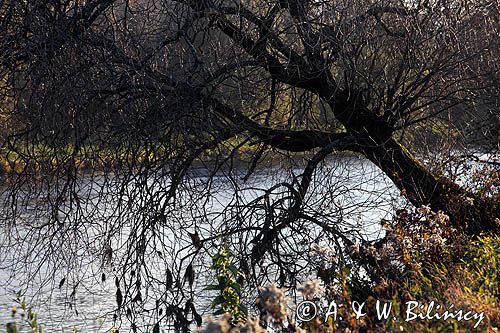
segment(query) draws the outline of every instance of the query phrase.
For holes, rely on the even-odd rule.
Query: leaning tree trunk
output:
[[[401,144],[393,136],[393,132],[385,120],[374,115],[367,109],[360,106],[358,101],[353,102],[351,96],[346,96],[330,103],[336,116],[343,125],[359,139],[358,147],[355,149],[376,165],[390,178],[405,197],[415,206],[428,205],[435,211],[441,210],[449,216],[452,223],[458,229],[471,234],[478,234],[482,232],[498,232],[500,228],[500,197],[485,198],[470,192],[443,176],[439,176],[432,173],[421,163]]]
[[[483,198],[462,188],[445,177],[434,175],[409,153],[406,149],[392,137],[379,145],[361,148],[362,152],[368,159],[381,168],[384,172],[413,204],[417,206],[429,204],[434,211],[440,210],[448,214],[454,226],[471,234],[478,234],[482,232],[498,231],[500,226],[498,220],[500,213],[500,207],[498,198]]]

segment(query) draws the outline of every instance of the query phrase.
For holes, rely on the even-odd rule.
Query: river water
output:
[[[34,251],[36,244],[17,244],[19,249],[10,254],[8,258],[0,262],[0,321],[3,325],[12,320],[10,308],[15,305],[16,292],[21,289],[26,296],[27,301],[39,315],[39,320],[45,332],[103,332],[109,331],[113,324],[113,316],[116,305],[115,297],[116,289],[112,278],[101,281],[103,269],[102,260],[89,257],[78,262],[64,259],[52,261],[60,266],[49,265],[45,262],[38,264],[39,255],[27,256],[25,252]],[[346,225],[359,226],[358,234],[365,239],[375,239],[383,234],[379,222],[384,218],[390,218],[394,208],[402,204],[403,200],[388,178],[368,161],[351,156],[337,156],[330,159],[319,168],[315,175],[309,200],[311,210],[341,212]],[[203,215],[214,218],[203,221],[200,229],[204,237],[217,233],[221,226],[218,220],[228,215],[227,207],[233,204],[237,195],[239,202],[250,202],[267,189],[281,181],[289,180],[292,174],[299,174],[303,170],[299,165],[285,168],[279,165],[275,165],[263,170],[257,170],[247,182],[240,181],[244,171],[229,180],[225,172],[218,172],[211,181],[212,195],[204,202],[194,202],[190,207],[190,215],[179,212],[179,221],[192,215],[193,206],[203,210]],[[92,229],[104,228],[104,215],[113,216],[113,200],[109,199],[104,205],[92,204],[94,211],[88,215],[96,214],[95,220],[100,222],[88,228],[88,237],[92,238]],[[178,239],[178,229],[172,228],[171,234],[166,236],[164,253],[175,253],[177,260],[182,257],[182,249],[185,244]],[[192,181],[206,184],[208,171],[203,168],[197,168],[190,175]],[[15,246],[6,239],[8,232],[1,234],[2,253],[6,253],[5,246]],[[33,201],[33,207],[29,207],[23,214],[38,214],[37,203]],[[113,276],[113,268],[104,269],[108,276]],[[211,311],[198,300],[206,315]],[[196,283],[200,289],[207,280],[201,280]],[[127,331],[125,323],[120,331]],[[73,247],[78,251],[78,240]],[[107,193],[106,196],[113,197],[114,193]],[[64,258],[64,253],[59,253],[59,257]],[[60,286],[63,276],[66,281]],[[189,228],[193,224],[185,221]],[[22,227],[15,230],[22,233]],[[18,235],[18,239],[23,239],[23,235]],[[197,293],[203,296],[203,290]],[[250,220],[254,215],[247,215]],[[249,226],[255,222],[248,221]]]

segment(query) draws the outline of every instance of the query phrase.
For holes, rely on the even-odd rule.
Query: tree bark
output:
[[[470,234],[478,234],[482,232],[498,232],[499,228],[498,219],[500,215],[500,207],[498,198],[483,198],[473,193],[467,191],[447,178],[434,175],[426,168],[403,146],[392,137],[379,145],[371,147],[367,146],[361,148],[365,156],[382,170],[394,183],[400,190],[404,196],[410,200],[415,206],[428,205],[435,211],[441,210],[449,216],[452,223],[455,227]]]
[[[458,229],[474,235],[484,232],[498,232],[500,228],[500,197],[484,198],[461,187],[444,176],[439,176],[432,173],[421,163],[401,144],[393,136],[393,132],[388,123],[381,117],[376,116],[363,106],[363,102],[349,94],[341,94],[334,100],[329,102],[336,116],[352,135],[358,137],[356,150],[376,165],[390,178],[405,197],[415,206],[428,205],[435,211],[442,211],[449,216],[453,225]]]

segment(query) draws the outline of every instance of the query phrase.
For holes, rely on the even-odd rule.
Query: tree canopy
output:
[[[465,235],[499,231],[500,201],[495,191],[478,192],[429,162],[430,151],[446,160],[453,151],[468,159],[472,148],[498,154],[498,92],[499,16],[495,1],[301,0],[252,1],[214,0],[149,0],[27,1],[0,0],[0,79],[3,177],[1,225],[6,244],[0,255],[10,259],[21,254],[31,263],[35,256],[46,258],[50,273],[59,277],[62,265],[75,272],[92,262],[99,263],[96,277],[114,268],[126,305],[138,307],[136,299],[161,294],[157,302],[170,304],[166,316],[180,325],[178,313],[196,313],[186,302],[200,297],[190,277],[194,266],[198,277],[208,265],[204,255],[213,253],[213,243],[225,243],[236,253],[239,268],[255,286],[274,279],[292,287],[308,265],[297,264],[313,241],[326,240],[340,253],[357,242],[372,242],[344,214],[352,206],[378,206],[375,199],[336,202],[337,196],[357,190],[350,180],[356,171],[370,179],[368,171],[376,167],[401,194],[401,205],[425,206],[448,215],[453,226]],[[357,171],[328,161],[341,153],[361,158],[366,169]],[[261,166],[267,167],[265,186],[254,189],[252,180],[263,176]],[[272,273],[258,267],[260,262],[273,267]],[[157,278],[158,271],[168,272],[166,281]],[[332,169],[343,167],[350,172],[333,173]],[[223,193],[231,193],[224,201],[217,196]],[[358,258],[359,265],[370,264]]]

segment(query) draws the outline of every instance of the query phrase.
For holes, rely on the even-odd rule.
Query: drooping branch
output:
[[[19,50],[12,50],[10,56],[1,58],[2,66],[9,68],[16,68],[21,63],[29,62],[38,60],[49,61],[56,55],[56,51],[60,49],[69,41],[73,38],[77,38],[92,26],[95,22],[116,0],[98,0],[94,1],[89,1],[81,5],[74,4],[73,15],[65,12],[54,12],[48,9],[49,4],[41,4],[30,9],[30,4],[25,4],[23,9],[18,8],[24,17],[29,17],[33,15],[38,15],[38,21],[24,23],[21,30],[17,31],[18,27],[10,27],[9,25],[13,19],[5,20],[0,27],[5,37],[0,38],[0,43],[6,47],[5,52],[9,52],[9,48],[20,43],[27,43],[26,50],[19,52]],[[46,24],[42,28],[48,30],[44,33],[49,35],[48,40],[44,40],[48,36],[36,37],[40,33],[41,27],[31,26],[32,23],[38,24],[41,19],[52,21],[51,24]],[[17,6],[9,3],[9,15],[11,16],[14,10],[10,6]],[[30,13],[29,10],[40,11],[40,13]],[[42,8],[45,8],[42,15]],[[47,17],[40,17],[43,15]],[[42,45],[39,43],[46,43]]]
[[[293,202],[286,211],[286,214],[279,219],[274,227],[268,226],[261,231],[261,233],[256,236],[252,242],[255,244],[252,250],[251,257],[253,265],[254,264],[260,261],[263,257],[272,247],[280,231],[290,226],[290,224],[304,217],[302,213],[302,209],[305,198],[312,181],[314,173],[319,163],[325,159],[330,154],[335,151],[336,142],[332,141],[316,153],[308,162],[301,176],[301,180],[298,184],[296,189],[290,185],[287,186],[293,197]]]

